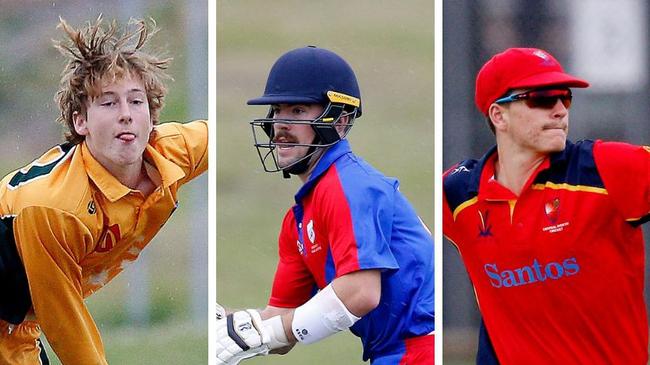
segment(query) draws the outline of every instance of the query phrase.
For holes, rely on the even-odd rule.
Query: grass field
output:
[[[266,107],[246,107],[246,100],[261,95],[270,67],[279,56],[288,50],[311,44],[330,49],[344,57],[354,68],[361,87],[364,115],[356,123],[349,136],[354,151],[387,175],[399,177],[402,192],[409,198],[427,225],[433,225],[433,4],[429,1],[390,2],[369,0],[350,2],[340,0],[307,4],[299,1],[283,1],[282,5],[256,0],[252,1],[219,1],[217,7],[217,196],[217,295],[219,302],[229,307],[263,307],[267,301],[277,260],[277,237],[282,218],[292,203],[294,194],[299,187],[298,179],[285,180],[278,174],[264,173],[252,144],[249,120],[266,115]],[[317,363],[354,364],[361,363],[361,342],[348,332],[309,346],[298,346],[287,355],[249,360],[249,364],[289,364]]]
[[[170,364],[207,364],[208,354],[208,344],[207,327],[205,323],[201,325],[194,325],[188,321],[182,322],[170,322],[145,328],[131,327],[123,327],[110,330],[103,335],[103,339],[106,344],[107,359],[110,364],[130,364],[147,365]],[[52,364],[60,364],[49,347],[45,347]]]

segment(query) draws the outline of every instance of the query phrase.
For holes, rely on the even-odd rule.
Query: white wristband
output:
[[[271,350],[285,347],[290,345],[285,332],[281,317],[282,316],[278,315],[262,321],[262,325],[264,328],[263,332],[269,335],[268,342],[264,342],[269,348]]]
[[[347,329],[360,319],[348,311],[348,310],[335,293],[330,284],[323,289],[307,302],[295,310],[292,325],[292,331],[298,341],[302,343],[308,344],[316,342],[341,331]]]

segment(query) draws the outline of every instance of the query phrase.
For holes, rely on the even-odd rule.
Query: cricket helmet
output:
[[[300,174],[306,171],[309,166],[310,158],[320,151],[335,144],[347,135],[357,117],[361,116],[361,97],[356,77],[352,69],[344,59],[331,51],[313,46],[308,46],[289,51],[280,57],[271,68],[263,95],[248,101],[248,105],[271,105],[267,117],[250,122],[253,131],[254,145],[257,149],[265,171],[270,172],[283,171],[292,174]],[[315,132],[314,142],[306,144],[274,142],[274,127],[275,123],[290,124],[309,124]],[[315,119],[305,120],[291,120],[275,118],[273,106],[280,104],[321,104],[324,108],[323,113]],[[277,163],[276,148],[280,146],[297,146],[310,147],[305,156],[287,166],[279,167]],[[342,134],[336,129],[343,124],[344,128]],[[267,165],[272,160],[272,165]]]

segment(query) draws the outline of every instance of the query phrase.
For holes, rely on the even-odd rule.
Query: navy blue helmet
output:
[[[353,70],[345,60],[333,52],[313,45],[289,51],[280,57],[271,68],[263,95],[248,101],[248,105],[311,104],[320,104],[325,109],[321,115],[311,120],[291,120],[275,118],[273,106],[271,107],[266,118],[256,119],[251,122],[254,140],[254,144],[257,149],[265,171],[271,172],[282,171],[293,174],[301,174],[307,170],[311,157],[318,152],[336,143],[347,135],[355,119],[361,115],[361,97],[356,77]],[[315,140],[311,143],[274,143],[274,127],[275,123],[290,124],[309,124],[315,132]],[[309,147],[308,152],[300,159],[287,166],[278,166],[276,152],[276,148],[281,145]],[[340,134],[336,127],[342,125],[344,125]],[[272,165],[267,165],[267,161],[273,161]],[[258,138],[258,129],[265,133],[260,133]]]

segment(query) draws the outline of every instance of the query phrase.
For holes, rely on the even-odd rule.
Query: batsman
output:
[[[270,105],[267,117],[251,121],[254,143],[266,172],[281,172],[286,177],[297,176],[302,184],[295,195],[295,204],[285,214],[279,237],[279,259],[268,305],[262,310],[249,309],[232,313],[218,321],[218,364],[236,364],[242,359],[272,353],[286,353],[297,343],[308,345],[348,329],[360,338],[363,345],[363,358],[375,365],[398,364],[434,364],[434,324],[433,243],[432,236],[401,192],[397,180],[385,176],[352,152],[347,136],[356,118],[362,115],[361,95],[355,74],[347,62],[335,53],[325,49],[310,46],[292,50],[281,56],[272,67],[262,96],[248,101],[248,105]]]

